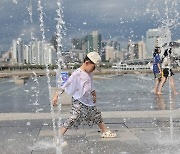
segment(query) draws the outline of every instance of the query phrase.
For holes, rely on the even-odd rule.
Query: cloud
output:
[[[66,43],[73,37],[77,36],[81,37],[94,30],[97,30],[102,33],[103,39],[115,38],[127,40],[130,38],[136,40],[141,39],[141,35],[142,37],[149,28],[156,28],[162,25],[158,20],[163,20],[162,18],[156,19],[152,14],[152,12],[148,13],[147,8],[156,12],[158,12],[159,7],[161,7],[160,3],[164,3],[164,0],[109,0],[67,0],[63,0],[62,3],[65,25],[66,29],[66,36],[63,37]],[[25,39],[30,37],[30,29],[34,28],[34,33],[36,37],[41,38],[41,33],[39,29],[39,13],[37,10],[37,0],[32,0],[32,15],[33,23],[30,22],[30,16],[28,10],[30,4],[30,0],[27,1],[23,0],[0,0],[0,43],[6,46],[12,42],[12,39],[15,39],[20,36]],[[56,30],[56,23],[55,19],[57,16],[56,12],[57,8],[57,0],[41,0],[44,14],[44,21],[45,35],[47,40],[49,40]],[[176,28],[171,29],[174,30],[173,35],[174,39],[179,38],[180,34],[178,31],[179,26],[180,25],[176,24]],[[173,2],[177,2],[176,5],[176,12],[179,13],[180,9],[180,4],[179,0],[173,0]],[[179,22],[179,16],[176,22]],[[168,0],[169,3],[172,0]]]

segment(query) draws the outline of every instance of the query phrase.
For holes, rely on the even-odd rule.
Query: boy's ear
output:
[[[85,64],[89,63],[89,61],[85,61]]]

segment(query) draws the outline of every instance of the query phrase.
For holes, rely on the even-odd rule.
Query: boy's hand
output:
[[[56,105],[57,105],[58,101],[58,93],[57,91],[53,99],[52,100],[53,106]],[[64,91],[63,89],[60,93],[60,96]]]
[[[96,96],[93,96],[93,102],[96,103]]]
[[[57,95],[53,98],[52,102],[54,107],[55,104],[56,105],[57,105],[58,99],[58,95]]]
[[[95,90],[91,92],[93,98],[93,102],[96,103],[96,94]]]

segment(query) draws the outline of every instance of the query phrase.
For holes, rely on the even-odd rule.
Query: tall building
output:
[[[43,52],[43,56],[41,57],[41,61],[39,62],[43,65],[54,64],[57,62],[55,61],[57,56],[56,53],[55,49],[54,48],[50,43],[44,42],[42,50]]]
[[[146,50],[144,41],[141,41],[137,42],[129,42],[128,45],[128,58],[127,56],[128,60],[140,59],[139,60],[147,59],[146,58]]]
[[[23,48],[24,62],[25,64],[29,63],[29,47],[26,45],[24,45]]]
[[[142,60],[145,59],[146,59],[146,49],[144,41],[139,41],[138,44],[138,59]]]
[[[23,43],[21,39],[21,38],[16,39],[18,40],[13,40],[12,45],[13,43],[12,52],[12,61],[13,63],[17,63],[21,64],[25,62],[24,61],[23,53],[24,55],[23,50]]]
[[[91,34],[87,34],[89,35],[86,35],[84,41],[85,39],[86,51],[87,53],[90,52],[94,51],[93,50],[93,39]]]
[[[44,53],[41,52],[43,52],[42,47],[42,41],[40,41],[36,39],[31,43],[31,60],[32,58],[31,63],[34,64],[38,64],[38,65],[42,64],[42,57]]]
[[[101,44],[101,51],[100,52],[101,60],[104,61],[106,60],[105,53],[105,48],[107,44],[107,42],[106,41],[102,41]]]
[[[96,31],[91,31],[93,32],[85,37],[86,47],[86,51],[89,52],[95,51],[96,52],[100,53],[101,49],[101,34],[100,34]]]
[[[12,51],[11,49],[12,53],[12,60],[11,60],[13,64],[16,63],[17,63],[17,56],[16,47],[17,45],[16,40],[13,40],[12,43]]]
[[[114,48],[114,50],[116,50],[120,51],[121,50],[120,47],[120,43],[119,43],[116,41],[111,41],[107,44],[110,46]]]
[[[72,49],[77,49],[82,50],[82,39],[80,38],[73,38],[72,41]]]
[[[35,39],[28,45],[24,45],[20,38],[16,39],[18,40],[13,40],[13,46],[11,51],[12,55],[11,63],[14,64],[33,64],[42,65],[51,64],[55,64],[55,62],[57,55],[54,48],[50,43],[42,41]]]
[[[149,58],[151,58],[154,51],[154,48],[157,46],[161,47],[162,45],[166,43],[171,42],[171,31],[168,29],[164,27],[156,29],[149,29],[146,33],[146,49],[147,53],[146,57]]]
[[[132,60],[137,59],[137,46],[135,42],[132,42],[131,39],[128,43],[127,49],[128,51],[127,56],[127,60]]]
[[[92,33],[93,41],[93,51],[99,52],[100,54],[101,46],[101,33],[100,35],[97,31],[93,31]]]
[[[115,57],[114,48],[110,46],[106,46],[105,49],[105,60],[110,62],[114,62],[113,61]]]
[[[32,62],[33,64],[44,65],[50,64],[54,64],[55,62],[56,53],[54,47],[49,43],[42,41],[38,40],[34,40],[31,44],[31,50],[30,50],[32,54],[31,53]]]

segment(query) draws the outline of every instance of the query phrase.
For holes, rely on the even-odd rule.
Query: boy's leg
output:
[[[69,128],[61,127],[60,129],[61,135],[64,135],[65,133],[68,129]]]
[[[64,135],[68,129],[69,128],[74,125],[75,122],[79,119],[81,111],[80,112],[81,108],[81,104],[79,104],[78,100],[76,103],[76,100],[71,100],[73,101],[72,106],[70,112],[70,117],[67,119],[66,120],[63,124],[61,128],[60,129],[61,135]]]
[[[103,132],[107,132],[108,130],[104,123],[104,122],[100,123],[99,122],[98,126],[102,131]]]

